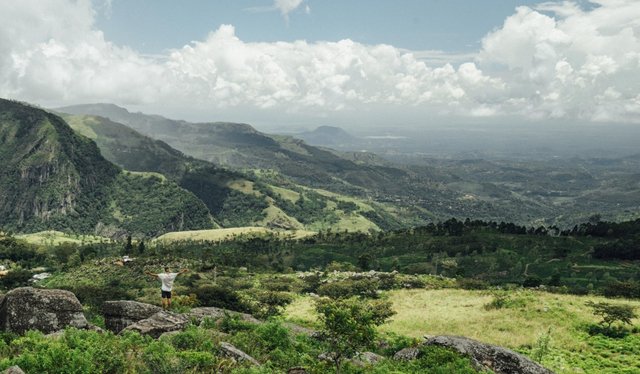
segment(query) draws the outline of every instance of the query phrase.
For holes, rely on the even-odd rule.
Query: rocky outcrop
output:
[[[105,321],[105,327],[109,330],[115,333],[118,333],[125,328],[137,322],[150,317],[163,310],[159,307],[154,305],[128,300],[121,300],[119,301],[108,301],[103,304],[102,311]]]
[[[238,362],[247,362],[257,366],[261,365],[257,360],[237,348],[231,344],[225,342],[221,342],[220,347],[222,354]]]
[[[185,315],[173,313],[166,311],[161,311],[154,314],[150,317],[139,321],[128,326],[121,331],[121,333],[127,331],[135,331],[143,335],[148,335],[157,339],[164,333],[172,331],[182,330],[189,324],[189,318]]]
[[[61,330],[69,326],[79,328],[86,328],[88,324],[86,319],[82,312],[82,306],[74,294],[68,291],[55,289],[38,289],[30,287],[24,287],[11,290],[0,300],[0,330],[21,334],[29,330],[38,330],[46,334]]]
[[[361,352],[354,357],[351,361],[356,365],[361,366],[374,365],[384,360],[384,357],[375,353],[371,352]]]
[[[249,314],[241,313],[220,308],[214,307],[198,307],[193,309],[185,315],[197,324],[201,323],[206,319],[217,320],[224,317],[226,313],[227,314],[233,316],[238,316],[242,321],[255,324],[261,324],[262,322]]]
[[[420,354],[420,350],[418,348],[414,347],[410,347],[402,349],[394,354],[393,358],[396,360],[413,360],[418,358]]]
[[[526,357],[511,350],[498,346],[487,344],[464,337],[450,336],[435,336],[427,339],[424,344],[427,345],[433,345],[451,348],[463,355],[468,356],[476,370],[490,370],[499,374],[552,374],[553,372],[532,361]]]

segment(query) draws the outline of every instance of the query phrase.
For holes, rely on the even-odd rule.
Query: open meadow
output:
[[[520,290],[509,291],[511,295],[506,308],[486,308],[494,298],[490,292],[458,289],[439,289],[434,290],[414,289],[386,291],[383,297],[392,302],[395,314],[390,322],[380,327],[381,332],[402,335],[420,339],[427,335],[452,335],[463,336],[489,343],[504,346],[529,355],[542,355],[541,363],[558,373],[640,373],[640,336],[636,333],[619,339],[609,338],[600,335],[590,336],[587,330],[588,326],[597,323],[599,319],[585,303],[589,301],[628,304],[640,307],[640,301],[606,299],[602,297],[554,294],[540,291]],[[285,318],[290,321],[313,326],[316,320],[312,296],[300,296],[286,309]],[[548,337],[548,352],[540,352],[540,345]],[[640,321],[636,319],[636,326]]]

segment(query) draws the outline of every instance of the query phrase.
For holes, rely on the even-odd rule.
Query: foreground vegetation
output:
[[[85,307],[85,314],[94,324],[103,325],[100,308],[103,301],[126,299],[158,304],[158,282],[144,276],[145,271],[159,272],[163,266],[190,269],[190,273],[178,279],[174,288],[174,311],[183,312],[195,306],[215,306],[251,314],[270,322],[255,327],[233,319],[191,327],[183,332],[156,341],[133,334],[118,336],[70,330],[57,340],[33,332],[22,338],[5,334],[0,345],[0,369],[15,364],[37,372],[52,372],[54,367],[100,372],[282,372],[293,366],[303,366],[312,372],[339,370],[346,372],[473,372],[467,360],[450,351],[423,347],[423,359],[409,363],[389,359],[397,349],[415,345],[424,335],[461,335],[514,349],[560,373],[600,372],[605,373],[634,372],[638,366],[640,336],[635,315],[640,305],[639,264],[634,255],[640,221],[617,224],[597,222],[562,231],[551,228],[526,228],[511,224],[452,220],[420,228],[372,234],[321,232],[317,235],[300,237],[264,232],[237,235],[231,241],[220,235],[150,242],[115,242],[77,236],[72,240],[44,240],[35,245],[6,234],[0,235],[0,262],[10,270],[0,281],[5,290],[32,283],[31,276],[45,271],[51,274],[34,284],[41,287],[60,288],[74,292]],[[361,314],[353,321],[371,321],[371,325],[335,326],[337,333],[329,340],[311,338],[307,335],[294,333],[287,324],[291,322],[322,331],[345,310],[358,315],[348,302],[358,305],[389,305],[389,310],[366,318]],[[231,363],[219,353],[221,339],[231,343],[264,363],[259,369]],[[371,350],[387,358],[374,367],[354,365],[349,359],[356,351]],[[341,336],[363,327],[356,348],[337,344]],[[338,350],[345,353],[325,361],[317,359],[321,353]],[[613,318],[606,310],[632,313]],[[124,263],[121,255],[127,255],[134,260]]]
[[[481,341],[512,348],[538,360],[547,367],[559,373],[606,373],[633,372],[634,368],[640,367],[639,330],[634,329],[620,337],[610,337],[603,334],[590,334],[590,327],[598,324],[600,320],[587,305],[588,301],[612,303],[610,299],[601,297],[555,294],[537,290],[516,289],[507,291],[508,299],[504,307],[490,308],[496,297],[495,291],[464,290],[452,288],[427,290],[419,289],[386,291],[384,297],[392,303],[392,308],[396,313],[388,324],[382,326],[381,331],[419,339],[426,335],[452,335],[465,336]],[[287,309],[285,315],[288,320],[313,326],[316,320],[312,297],[298,297]],[[640,301],[615,300],[614,305],[625,304],[640,307]],[[637,326],[640,320],[633,321]]]

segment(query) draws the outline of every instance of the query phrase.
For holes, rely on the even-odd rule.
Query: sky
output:
[[[386,125],[416,127],[450,123],[581,124],[640,123],[640,0],[551,1],[505,0],[236,0],[232,1],[108,0],[0,0],[0,96],[52,107],[83,103],[110,102],[135,110],[189,120],[245,122],[264,127],[338,125],[349,128]]]

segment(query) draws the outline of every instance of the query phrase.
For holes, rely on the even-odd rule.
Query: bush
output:
[[[542,283],[542,279],[536,276],[528,276],[523,282],[522,286],[526,288],[535,288],[539,287]]]
[[[640,282],[632,281],[624,281],[622,282],[615,282],[607,284],[604,289],[604,295],[607,297],[612,297],[635,298],[640,298]]]
[[[376,327],[382,324],[394,314],[390,302],[364,302],[360,300],[337,300],[321,299],[317,301],[316,308],[321,326],[320,337],[327,345],[337,373],[339,373],[344,359],[353,357],[360,350],[371,347],[376,337]]]
[[[6,289],[11,289],[17,287],[24,286],[28,285],[29,281],[32,277],[32,273],[30,271],[22,269],[13,270],[8,272],[4,277],[0,278],[0,284]]]
[[[233,310],[233,311],[250,312],[250,308],[241,299],[239,294],[234,290],[220,286],[214,285],[205,285],[194,290],[195,295],[202,306],[216,307]]]
[[[252,308],[255,315],[260,318],[267,318],[277,316],[283,312],[285,307],[293,301],[293,297],[289,294],[284,292],[262,291],[257,291],[252,294],[255,304]]]
[[[255,333],[259,341],[260,346],[267,351],[271,351],[277,349],[286,350],[290,348],[292,344],[288,329],[279,322],[268,322],[258,326],[255,330]]]
[[[355,296],[366,298],[378,298],[378,281],[373,279],[364,278],[364,279],[338,281],[324,284],[317,289],[317,293],[322,296],[327,296],[333,299],[349,298]]]

